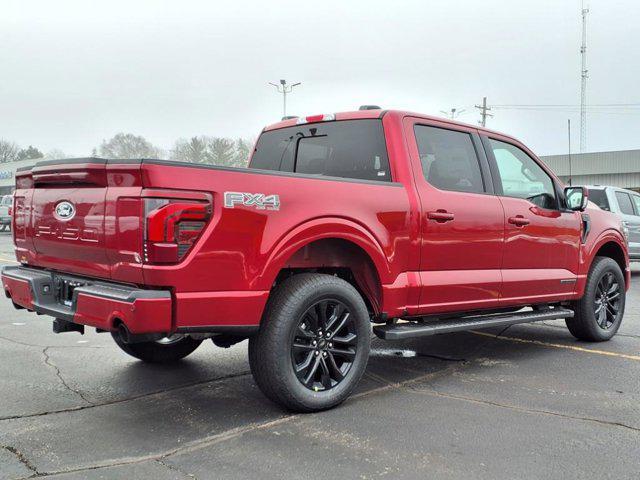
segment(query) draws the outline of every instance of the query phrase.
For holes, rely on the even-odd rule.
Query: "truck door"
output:
[[[488,165],[477,131],[473,128],[417,118],[406,118],[404,124],[416,186],[421,202],[420,276],[421,286],[418,313],[424,314],[490,308],[498,305],[501,282],[500,270],[503,252],[504,213],[500,202],[493,192]]]
[[[497,136],[482,137],[486,152],[491,166],[495,189],[504,208],[505,216],[505,242],[502,272],[503,285],[501,302],[505,305],[527,304],[531,302],[540,303],[565,298],[573,292],[577,278],[582,224],[580,213],[562,208],[561,189],[554,179],[526,148],[511,139]]]

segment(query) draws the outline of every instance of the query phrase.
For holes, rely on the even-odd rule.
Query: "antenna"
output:
[[[585,151],[587,138],[586,131],[586,91],[588,72],[586,62],[586,53],[587,49],[586,40],[587,15],[590,9],[584,7],[584,0],[582,2],[582,41],[580,50],[582,63],[581,68],[581,93],[580,116],[580,151],[581,153]]]

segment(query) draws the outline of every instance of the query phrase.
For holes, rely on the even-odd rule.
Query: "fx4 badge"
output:
[[[235,208],[236,205],[241,205],[254,208],[258,210],[280,210],[280,200],[279,195],[275,194],[267,195],[260,193],[232,192],[224,192],[224,204],[225,208]]]

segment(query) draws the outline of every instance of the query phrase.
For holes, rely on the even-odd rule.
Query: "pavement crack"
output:
[[[252,423],[242,427],[237,427],[203,438],[161,453],[152,454],[103,462],[91,465],[45,472],[37,472],[37,476],[51,476],[74,473],[78,473],[106,468],[124,466],[138,464],[149,461],[155,461],[175,471],[185,475],[185,473],[163,461],[170,456],[187,453],[220,443],[231,439],[239,437],[247,433],[264,429],[283,424],[299,417],[297,414],[289,414],[276,419],[262,422]],[[191,478],[196,478],[191,474],[186,474]]]
[[[198,478],[193,474],[188,473],[179,468],[173,464],[167,463],[163,459],[167,457],[162,457],[154,460],[156,462],[166,468],[182,475],[189,478],[196,480],[198,480]]]
[[[571,415],[547,410],[537,409],[532,409],[509,404],[505,404],[498,402],[459,395],[442,392],[435,389],[417,389],[407,385],[405,390],[415,393],[457,400],[501,408],[531,414],[537,414],[574,420],[590,422],[608,426],[624,428],[640,434],[640,428],[625,424],[621,422],[610,421],[587,416]]]
[[[79,396],[82,400],[91,405],[93,404],[81,391],[73,388],[68,384],[62,375],[60,369],[56,365],[51,362],[50,357],[48,353],[50,347],[46,347],[41,351],[44,356],[44,363],[54,369],[56,373],[56,375],[64,386],[65,388]]]
[[[15,447],[6,445],[0,445],[0,447],[8,451],[14,455],[22,465],[23,465],[29,470],[35,474],[39,476],[40,474],[37,470],[31,463],[27,457]]]
[[[90,403],[87,405],[82,405],[61,409],[22,415],[15,415],[0,417],[0,421],[4,421],[22,419],[45,416],[62,413],[66,413],[85,410],[88,409],[118,404],[158,395],[192,387],[208,384],[248,375],[250,371],[246,371],[235,374],[232,374],[212,379],[203,380],[185,385],[181,385],[173,387],[123,398],[101,403]]]
[[[90,345],[62,345],[58,346],[50,345],[34,344],[17,340],[2,336],[0,336],[0,340],[3,340],[18,345],[36,348],[58,348],[62,349],[71,348],[91,348],[93,349],[106,348],[102,346]]]

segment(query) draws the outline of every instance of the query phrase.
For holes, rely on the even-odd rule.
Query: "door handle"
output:
[[[526,218],[521,215],[516,215],[518,216],[510,217],[508,220],[509,223],[514,225],[518,227],[522,227],[526,225],[530,224],[530,220]]]
[[[427,219],[434,220],[439,223],[442,223],[454,220],[454,214],[442,209],[435,211],[431,211],[427,212]]]

